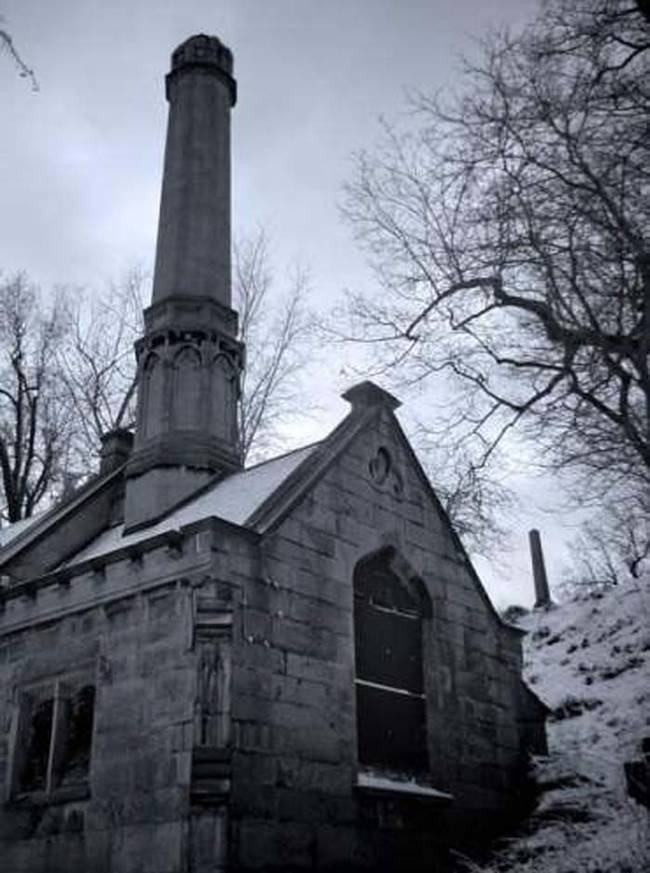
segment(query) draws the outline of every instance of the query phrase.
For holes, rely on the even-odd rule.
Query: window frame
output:
[[[391,547],[361,559],[355,566],[353,577],[354,678],[356,719],[356,737],[357,759],[360,773],[378,773],[396,778],[396,785],[400,780],[427,779],[430,773],[427,722],[428,709],[427,678],[425,667],[425,636],[427,621],[431,614],[429,599],[423,584],[417,576],[400,566],[402,562]],[[390,684],[359,675],[360,649],[358,640],[364,618],[361,609],[368,610],[365,617],[366,631],[374,613],[385,616],[389,623],[391,614],[399,621],[417,623],[417,661],[414,678],[408,667],[403,673],[404,681],[399,684]],[[383,760],[372,761],[372,752],[364,754],[362,747],[362,715],[360,711],[360,695],[364,693],[391,694],[394,700],[402,699],[407,709],[414,713],[413,718],[420,723],[420,740],[409,764],[398,749],[393,762],[389,753]],[[387,578],[389,592],[394,591],[393,604],[373,602],[372,589],[382,574],[386,578],[377,584],[385,586]],[[395,664],[387,666],[395,683]],[[407,643],[407,649],[413,647]],[[365,652],[363,658],[369,657]]]
[[[90,796],[90,775],[96,724],[97,687],[92,675],[85,673],[65,676],[26,684],[16,689],[14,716],[11,727],[7,793],[7,800],[12,802],[53,803],[84,799]],[[61,784],[71,723],[66,703],[74,699],[86,687],[93,688],[92,711],[92,723],[88,745],[88,766],[83,779],[67,784]],[[44,782],[43,787],[25,788],[23,782],[28,759],[32,720],[35,707],[48,700],[52,700],[52,713],[50,723]]]

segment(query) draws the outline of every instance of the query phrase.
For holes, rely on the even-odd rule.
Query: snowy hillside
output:
[[[650,871],[650,820],[648,810],[627,797],[623,762],[639,756],[641,738],[650,735],[650,579],[589,595],[546,611],[533,611],[518,622],[530,631],[526,641],[525,674],[528,683],[552,710],[547,723],[549,757],[536,763],[536,779],[541,792],[538,805],[523,834],[508,842],[483,871],[516,871],[520,873],[642,873]]]

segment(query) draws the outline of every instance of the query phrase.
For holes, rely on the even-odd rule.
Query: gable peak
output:
[[[340,396],[351,404],[353,411],[360,409],[365,409],[370,407],[383,406],[393,411],[401,405],[401,401],[394,396],[371,381],[366,380],[353,386]]]

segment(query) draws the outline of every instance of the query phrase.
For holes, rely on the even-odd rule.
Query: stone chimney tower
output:
[[[231,309],[230,111],[237,98],[231,51],[214,36],[198,35],[189,38],[173,52],[166,87],[169,111],[152,302],[145,312],[145,335],[136,345],[138,376],[137,425],[133,450],[127,468],[125,527],[129,530],[151,523],[215,475],[240,469],[236,408],[244,349],[237,341],[237,313]]]
[[[551,595],[546,572],[540,535],[539,531],[532,528],[529,532],[529,539],[531,555],[535,593],[536,598],[535,603],[535,608],[549,608],[552,604]]]

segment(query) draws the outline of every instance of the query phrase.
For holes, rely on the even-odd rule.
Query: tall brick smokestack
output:
[[[241,467],[236,413],[243,348],[237,341],[237,314],[231,308],[230,110],[237,100],[231,51],[215,36],[198,35],[189,38],[173,52],[166,87],[169,110],[152,301],[145,313],[145,336],[135,345],[138,364],[138,411],[134,446],[127,469],[125,524],[127,531],[153,522],[214,475],[230,472]]]

